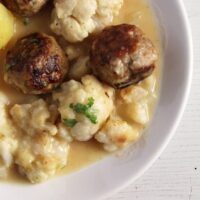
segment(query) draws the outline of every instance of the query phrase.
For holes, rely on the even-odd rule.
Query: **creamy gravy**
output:
[[[119,16],[114,20],[114,24],[127,23],[134,24],[140,27],[152,41],[156,47],[160,55],[159,57],[162,58],[161,53],[161,49],[159,33],[155,19],[151,9],[147,4],[145,0],[124,0],[124,5],[121,11]],[[3,81],[4,59],[7,49],[9,49],[19,37],[26,35],[29,33],[36,31],[44,32],[52,34],[49,28],[50,20],[50,8],[45,11],[41,12],[38,16],[34,17],[26,27],[19,19],[16,19],[16,33],[14,37],[6,49],[0,51],[0,91],[4,92],[8,97],[11,104],[29,102],[28,98],[29,99],[35,98],[32,96],[28,96],[21,93],[12,88]],[[108,155],[100,146],[97,142],[93,141],[87,142],[74,142],[71,146],[71,148],[67,167],[64,168],[59,174],[74,172],[86,166],[99,160]],[[12,171],[10,174],[10,179],[19,181],[23,179],[17,175]],[[150,112],[151,114],[155,103],[156,102],[152,102],[152,106],[150,108]],[[157,69],[154,73],[156,74],[158,81],[159,67]],[[161,60],[159,59],[157,66],[160,66]],[[155,88],[158,88],[158,83],[155,83]],[[143,86],[145,87],[145,83]]]

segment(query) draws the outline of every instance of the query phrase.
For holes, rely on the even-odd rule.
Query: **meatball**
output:
[[[9,84],[20,90],[24,93],[29,94],[39,94],[51,92],[55,88],[62,82],[68,70],[68,61],[60,47],[57,43],[54,38],[45,34],[41,33],[33,33],[19,40],[11,50],[7,53],[6,60],[6,69],[4,77],[5,81]]]
[[[117,88],[123,88],[133,84],[137,83],[150,75],[153,71],[155,67],[155,61],[157,60],[158,56],[154,46],[150,40],[146,38],[143,32],[137,27],[135,25],[121,24],[122,25],[111,26],[103,30],[94,40],[91,48],[90,57],[90,64],[93,71],[96,76],[101,80]]]
[[[7,7],[18,14],[22,16],[28,16],[28,17],[33,15],[39,11],[46,3],[49,0],[4,0]]]

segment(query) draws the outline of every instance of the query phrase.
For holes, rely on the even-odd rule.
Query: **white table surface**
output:
[[[192,87],[189,100],[183,118],[175,135],[165,151],[149,170],[140,178],[135,182],[125,189],[109,198],[106,200],[179,200],[200,200],[200,0],[183,0],[186,6],[193,33],[194,49],[194,70]]]

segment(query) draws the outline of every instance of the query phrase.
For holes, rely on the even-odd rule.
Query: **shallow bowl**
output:
[[[184,110],[188,96],[191,81],[192,67],[192,45],[189,25],[186,17],[186,13],[183,4],[181,0],[148,0],[157,17],[163,44],[164,60],[162,70],[162,74],[160,92],[160,96],[153,119],[148,129],[141,140],[135,145],[129,148],[122,156],[118,157],[112,156],[94,164],[85,169],[73,174],[53,179],[45,183],[37,185],[21,185],[6,183],[0,183],[0,193],[1,199],[11,200],[15,199],[20,200],[33,200],[37,199],[48,200],[94,200],[103,198],[124,187],[142,175],[152,164],[158,157],[164,149],[172,137],[180,120]]]

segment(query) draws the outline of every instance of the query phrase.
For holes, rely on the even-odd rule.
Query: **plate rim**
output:
[[[104,199],[111,196],[129,185],[134,181],[143,175],[145,171],[151,167],[164,150],[172,138],[175,134],[175,132],[181,120],[189,97],[192,80],[193,66],[193,50],[192,35],[188,18],[187,17],[187,13],[182,0],[176,0],[177,6],[180,10],[181,17],[186,34],[185,38],[187,39],[186,44],[187,48],[188,48],[187,52],[187,56],[186,61],[187,59],[188,73],[185,77],[184,87],[185,86],[183,93],[182,91],[182,97],[181,102],[177,110],[176,119],[175,119],[173,124],[169,128],[168,134],[162,142],[160,142],[159,146],[155,151],[150,154],[148,158],[137,172],[132,174],[128,179],[124,180],[119,184],[104,192],[95,196],[93,196],[93,199],[97,200],[98,199]],[[67,199],[66,195],[59,199]],[[43,188],[41,184],[41,188],[43,191]],[[29,188],[34,188],[34,186],[33,186]]]

